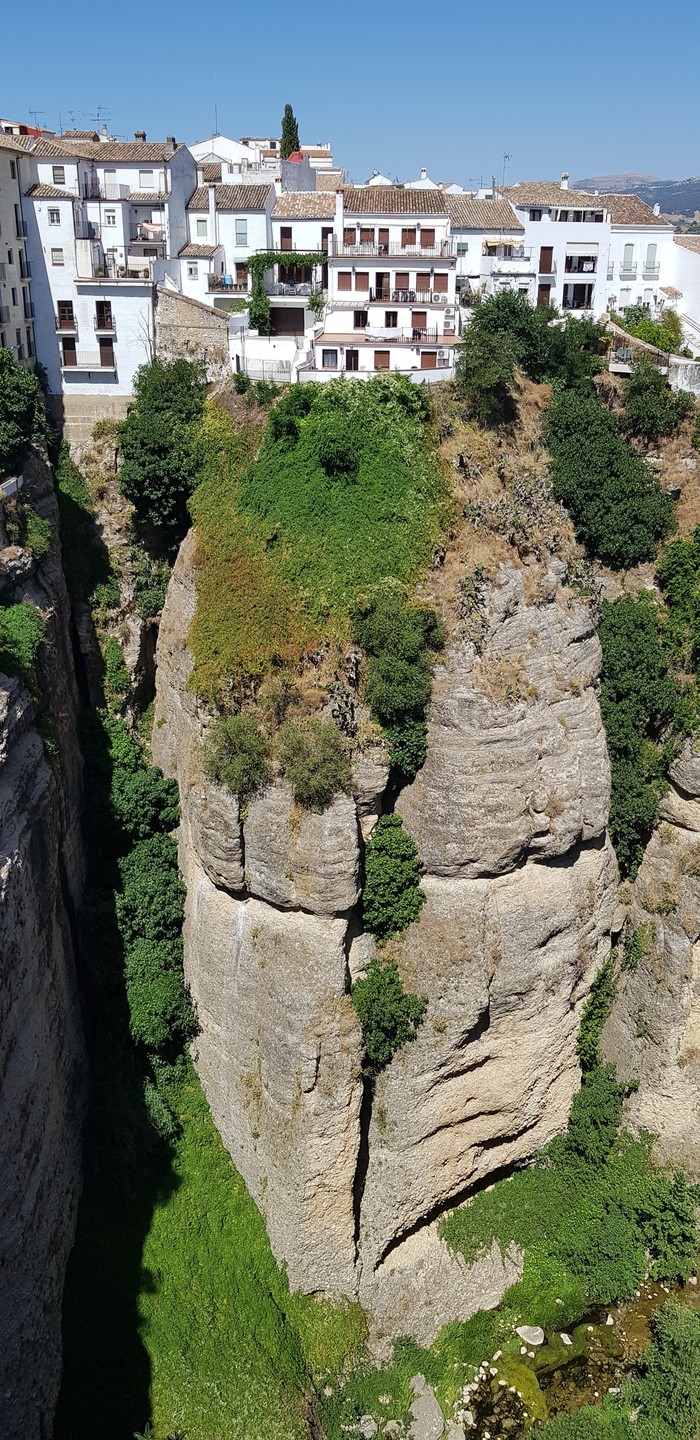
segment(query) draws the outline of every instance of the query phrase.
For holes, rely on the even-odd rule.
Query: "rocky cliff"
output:
[[[0,538],[0,581],[8,599],[33,601],[45,620],[45,641],[39,652],[34,699],[19,680],[0,676],[0,1220],[0,1334],[0,1430],[5,1440],[45,1440],[51,1433],[61,1368],[61,1302],[66,1263],[73,1237],[80,1182],[80,1129],[84,1059],[70,918],[80,890],[82,867],[78,822],[81,776],[76,728],[77,702],[68,625],[69,609],[60,562],[56,505],[49,469],[33,457],[26,466],[24,498],[54,526],[50,552],[38,565],[29,552]],[[43,715],[47,749],[37,730],[37,712]]]
[[[417,1040],[399,1052],[371,1092],[361,1075],[361,1036],[349,997],[350,979],[366,966],[374,941],[361,933],[359,894],[363,838],[388,795],[387,768],[381,749],[355,756],[353,795],[338,797],[321,816],[297,808],[285,783],[277,780],[240,815],[235,798],[203,777],[199,750],[206,720],[187,685],[192,663],[186,640],[194,609],[193,536],[181,548],[162,619],[157,657],[156,762],[179,780],[182,801],[181,864],[187,887],[186,970],[201,1022],[195,1058],[218,1128],[267,1221],[272,1244],[296,1288],[359,1295],[372,1314],[378,1338],[410,1331],[428,1340],[442,1322],[497,1299],[517,1271],[517,1256],[493,1263],[466,1288],[430,1222],[487,1178],[531,1155],[564,1125],[578,1077],[575,1041],[582,1003],[607,949],[618,874],[606,834],[609,766],[595,690],[601,655],[589,609],[566,593],[554,568],[536,605],[526,603],[523,572],[503,564],[488,595],[480,648],[458,634],[449,642],[434,675],[427,763],[394,804],[423,859],[425,902],[419,921],[390,945],[407,987],[429,999]],[[410,1283],[418,1265],[422,1286]]]

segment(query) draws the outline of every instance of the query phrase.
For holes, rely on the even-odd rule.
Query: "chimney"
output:
[[[218,243],[217,228],[216,195],[216,188],[215,184],[210,184],[208,188],[209,237],[209,243],[214,244]]]
[[[660,216],[660,203],[656,202],[653,207],[653,212],[655,216]]]
[[[196,170],[196,179],[197,187],[199,188],[204,186],[204,177],[203,168],[201,165],[197,165]]]
[[[421,167],[420,174],[420,179],[423,180],[427,179],[427,171],[426,167]]]
[[[170,157],[174,154],[176,147],[176,141],[174,135],[166,136],[165,146],[164,149],[166,157]]]
[[[563,190],[568,190],[569,186],[569,172],[562,172],[560,184],[560,188]]]
[[[136,142],[146,142],[146,133],[143,129],[138,131],[134,132],[134,138]]]

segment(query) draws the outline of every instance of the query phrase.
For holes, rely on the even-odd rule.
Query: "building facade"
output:
[[[3,133],[0,137],[0,348],[10,349],[17,361],[32,368],[35,360],[34,306],[31,265],[27,245],[27,224],[25,214],[24,190],[32,175],[31,164],[23,143],[15,142],[13,136]]]

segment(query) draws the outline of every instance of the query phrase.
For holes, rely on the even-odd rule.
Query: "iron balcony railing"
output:
[[[567,256],[565,259],[565,272],[568,274],[593,274],[597,273],[597,257]]]
[[[17,239],[26,238],[27,236],[27,225],[23,218],[17,218],[15,224],[15,231]]]
[[[365,258],[395,256],[406,258],[413,256],[419,257],[452,259],[456,255],[454,242],[447,240],[432,244],[422,244],[420,240],[404,244],[396,242],[380,243],[372,241],[353,243],[348,243],[334,236],[329,236],[329,256],[336,257]]]
[[[652,265],[644,264],[642,270],[643,279],[655,280],[659,278],[660,270],[660,265],[658,263]]]
[[[68,360],[65,356],[62,369],[74,369],[86,371],[116,370],[114,355],[106,361],[99,352],[76,351]]]
[[[619,269],[620,278],[625,279],[636,279],[637,273],[637,262],[629,262],[621,261]]]
[[[446,305],[453,302],[447,292],[441,292],[430,290],[376,289],[370,288],[369,295],[369,303],[383,303],[404,305],[409,304],[414,305],[431,304]]]
[[[207,287],[209,291],[225,291],[232,294],[248,294],[248,281],[234,281],[232,275],[209,274],[207,278]]]
[[[24,318],[28,320],[35,318],[35,312],[34,303],[30,300],[25,300],[23,309],[24,311]]]
[[[116,338],[116,324],[113,316],[101,316],[95,315],[94,320],[94,329],[96,333],[111,336]]]
[[[73,313],[68,314],[57,313],[55,317],[55,327],[57,332],[62,333],[77,334],[77,321]]]
[[[439,337],[437,329],[420,329],[416,328],[405,330],[392,328],[372,329],[357,332],[359,336],[363,334],[366,340],[376,344],[397,343],[409,345],[424,342],[437,344]]]
[[[130,187],[124,184],[103,183],[96,180],[83,182],[82,193],[82,198],[88,200],[102,200],[113,201],[126,200],[131,192]]]

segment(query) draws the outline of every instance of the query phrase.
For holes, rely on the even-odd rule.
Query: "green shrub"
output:
[[[139,614],[145,619],[160,615],[164,605],[171,568],[165,560],[155,560],[140,546],[133,546],[130,553],[134,568],[134,583],[136,606]]]
[[[426,898],[419,884],[421,864],[414,841],[404,830],[400,817],[392,814],[380,818],[372,831],[366,847],[362,903],[365,928],[381,939],[386,939],[400,932],[417,919]]]
[[[9,474],[21,474],[32,439],[43,434],[44,425],[39,385],[35,376],[15,360],[10,349],[3,346],[0,350],[0,480]]]
[[[365,693],[375,719],[384,726],[390,743],[392,760],[405,777],[411,780],[424,762],[427,748],[427,729],[424,716],[431,690],[433,666],[437,652],[444,642],[444,629],[438,615],[427,606],[408,606],[400,593],[393,589],[383,591],[368,605],[356,614],[354,621],[355,638],[369,656]]]
[[[458,348],[456,367],[456,381],[459,393],[468,403],[471,415],[480,425],[492,427],[509,423],[515,418],[515,404],[513,390],[517,355],[516,346],[508,332],[484,333],[471,322]]]
[[[662,492],[657,478],[642,459],[633,453],[621,433],[616,418],[600,404],[596,397],[575,391],[556,393],[547,411],[544,434],[551,453],[551,471],[555,498],[567,508],[573,520],[578,538],[590,553],[616,570],[654,559],[659,543],[669,532],[673,523],[673,503]]]
[[[139,525],[153,527],[164,545],[171,549],[177,545],[187,530],[189,522],[187,499],[198,481],[202,460],[200,425],[206,392],[206,384],[201,367],[182,359],[168,363],[156,360],[137,371],[134,383],[135,400],[120,431],[121,460],[120,485],[123,494],[134,504]]]
[[[371,1073],[377,1073],[389,1063],[395,1054],[406,1042],[415,1038],[417,1027],[423,1016],[428,1000],[404,990],[396,964],[373,957],[366,974],[354,983],[351,994],[354,1007],[362,1026],[365,1066]]]
[[[27,680],[31,671],[44,635],[44,623],[38,610],[29,601],[0,608],[0,672]]]
[[[653,1323],[653,1341],[640,1360],[641,1378],[633,1385],[630,1398],[634,1407],[641,1406],[641,1417],[633,1428],[642,1440],[693,1440],[700,1427],[700,1316],[671,1296],[655,1315]]]
[[[349,789],[351,776],[350,760],[340,732],[332,722],[311,718],[304,721],[285,721],[279,732],[279,755],[285,777],[292,785],[295,800],[313,810],[323,810],[337,792]]]
[[[30,549],[37,560],[41,559],[49,552],[53,530],[52,522],[40,515],[28,505],[23,511],[21,519],[22,545]]]
[[[160,829],[167,832],[174,829],[179,820],[179,802],[177,782],[166,778],[158,767],[141,765],[133,769],[114,767],[110,788],[110,802],[112,813],[126,840],[139,840]]]
[[[125,959],[126,991],[130,1017],[130,1028],[134,1040],[151,1052],[158,1054],[177,1053],[195,1030],[194,1013],[182,980],[182,942],[172,940],[156,942],[144,939],[136,941],[127,952]]]
[[[239,714],[230,716],[218,716],[205,743],[204,761],[207,774],[230,789],[241,801],[245,801],[268,784],[272,773],[267,757],[267,741],[260,730],[257,720],[252,716]]]
[[[139,842],[118,862],[122,888],[116,899],[116,909],[120,930],[128,948],[141,939],[154,941],[169,940],[180,935],[183,919],[185,890],[177,869],[177,844],[170,836],[157,833]]]
[[[577,1056],[583,1073],[590,1071],[599,1063],[599,1044],[603,1029],[611,1010],[615,994],[615,978],[612,960],[610,956],[604,963],[593,981],[590,993],[583,1007],[576,1047]]]
[[[636,598],[624,596],[612,603],[603,602],[600,633],[603,655],[601,678],[601,709],[611,761],[612,781],[610,832],[623,875],[636,873],[657,814],[659,798],[665,787],[665,778],[674,750],[672,742],[687,722],[683,691],[671,668],[669,655],[664,645],[661,613],[650,595],[644,592]]]
[[[610,1153],[619,1128],[625,1091],[614,1079],[614,1067],[610,1064],[597,1063],[586,1072],[585,1081],[573,1098],[567,1132],[567,1153],[589,1166],[596,1167],[603,1163]]]
[[[110,709],[117,710],[122,706],[129,692],[130,684],[129,672],[123,657],[122,649],[117,638],[111,634],[101,644],[101,652],[103,664],[103,683],[106,702]]]
[[[625,405],[624,428],[627,434],[641,438],[651,443],[656,442],[660,437],[675,434],[683,422],[696,407],[693,395],[681,390],[673,391],[668,382],[653,363],[641,358],[636,364],[632,376],[625,384]]]
[[[621,317],[616,317],[618,321],[629,334],[650,344],[667,353],[679,354],[683,345],[683,333],[682,322],[676,312],[670,309],[665,310],[660,321],[652,321],[647,308],[642,305],[626,307]]]

